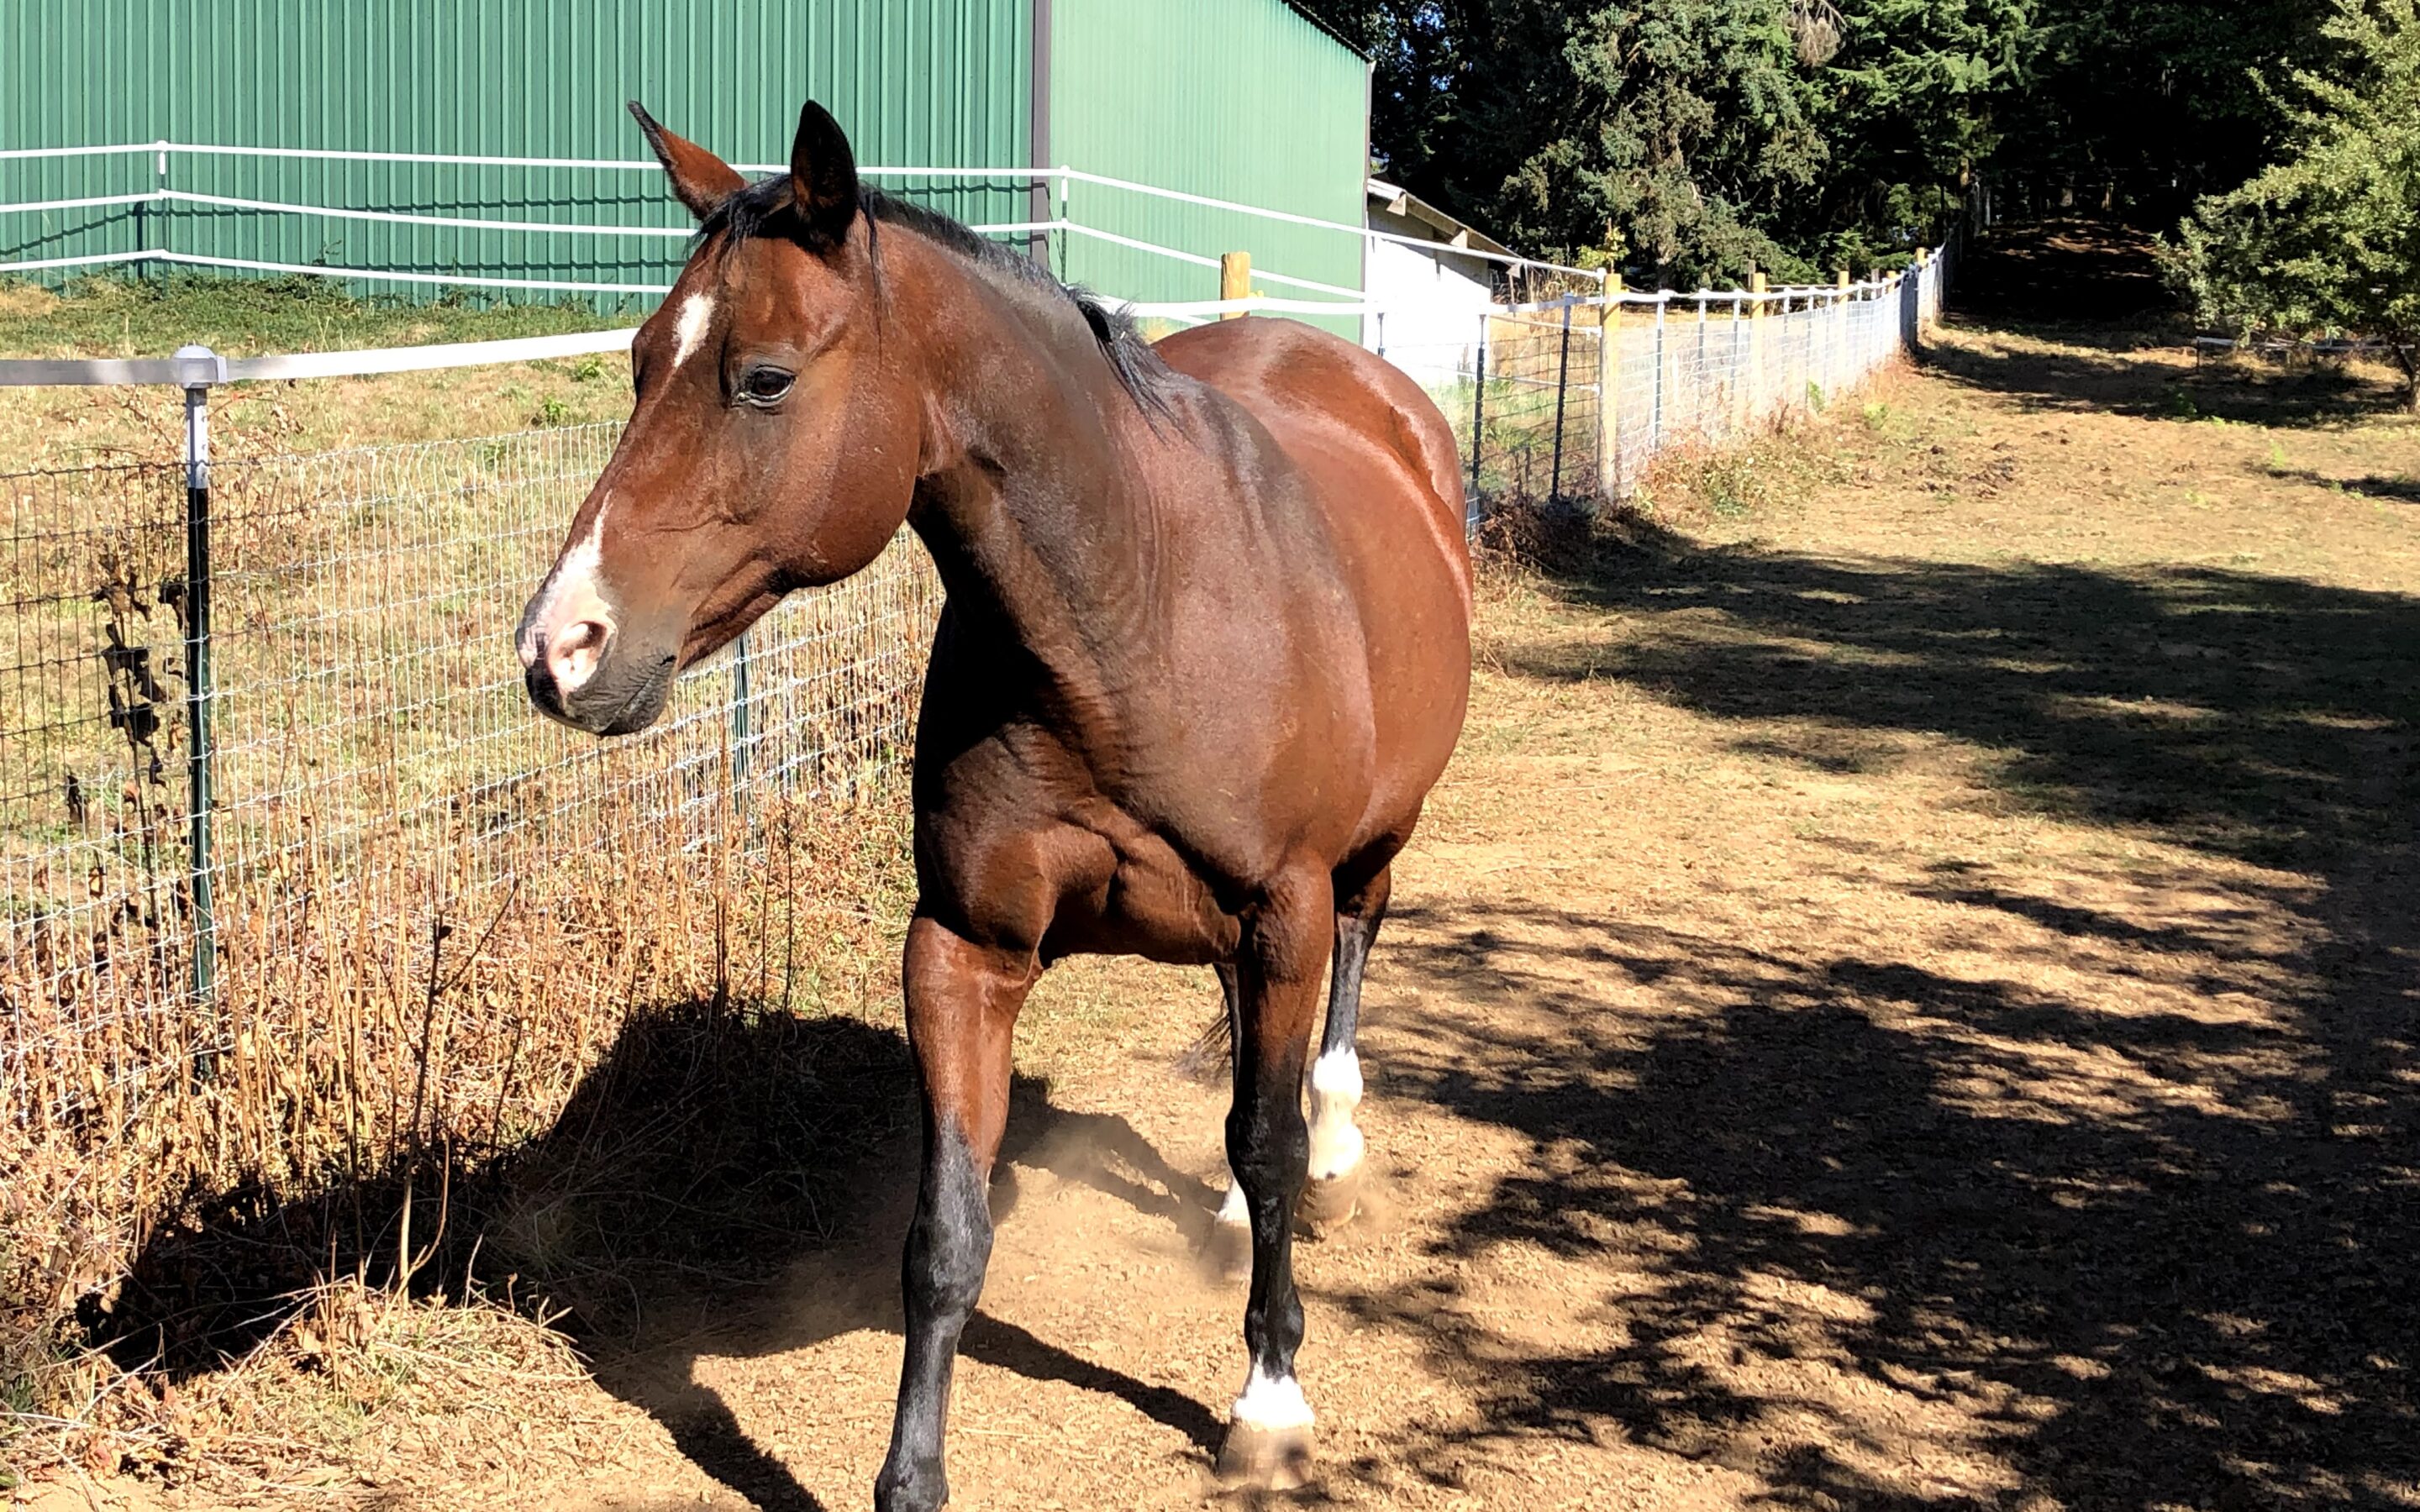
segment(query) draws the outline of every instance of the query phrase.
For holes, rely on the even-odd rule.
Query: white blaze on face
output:
[[[610,493],[600,499],[588,531],[562,556],[548,579],[535,610],[528,616],[520,654],[525,667],[544,653],[561,693],[574,693],[594,675],[614,626],[614,617],[602,594],[599,575],[601,532],[611,501]]]
[[[1270,1378],[1255,1364],[1241,1396],[1236,1399],[1232,1413],[1233,1423],[1260,1429],[1297,1429],[1311,1427],[1314,1417],[1297,1381],[1292,1376]]]
[[[676,319],[675,331],[676,343],[672,366],[676,371],[703,342],[715,309],[715,301],[712,295],[693,292],[685,301]]]
[[[1313,1064],[1310,1078],[1311,1124],[1309,1174],[1312,1180],[1330,1180],[1355,1170],[1363,1157],[1365,1142],[1352,1117],[1363,1096],[1363,1082],[1357,1053],[1348,1047],[1324,1053]]]

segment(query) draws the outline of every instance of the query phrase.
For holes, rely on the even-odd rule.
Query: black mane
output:
[[[899,225],[961,256],[995,284],[1066,301],[1079,315],[1122,386],[1145,412],[1169,413],[1168,390],[1175,377],[1139,332],[1131,317],[1110,307],[1089,289],[1063,284],[1029,257],[1006,244],[983,236],[950,216],[875,188],[861,185],[860,205],[873,233],[884,224]],[[725,254],[753,237],[775,233],[813,241],[795,214],[789,179],[774,176],[756,181],[726,197],[700,224],[701,239],[722,234]]]

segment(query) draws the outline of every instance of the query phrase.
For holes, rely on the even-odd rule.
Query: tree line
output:
[[[1301,0],[1372,56],[1373,169],[1499,238],[1655,285],[1735,285],[1756,269],[1794,283],[1895,264],[1940,237],[1985,194],[2004,215],[2105,214],[2160,233],[2169,278],[2204,323],[2237,333],[2368,339],[2403,367],[2408,403],[2420,399],[2420,0]]]
[[[1373,159],[1387,178],[1514,244],[1613,262],[1649,282],[1730,284],[1755,268],[1795,281],[1895,259],[1943,231],[1986,181],[2003,205],[2041,211],[2069,208],[2172,226],[2198,197],[2240,184],[2266,162],[2288,126],[2288,112],[2258,82],[2320,62],[2329,0],[1305,0],[1307,8],[1373,57]]]

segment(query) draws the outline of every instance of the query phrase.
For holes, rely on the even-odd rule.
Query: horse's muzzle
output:
[[[525,633],[520,641],[525,687],[535,707],[553,719],[599,736],[636,733],[656,721],[666,705],[677,668],[677,653],[670,647],[660,652],[628,642],[601,622],[581,622],[551,637],[542,632]]]

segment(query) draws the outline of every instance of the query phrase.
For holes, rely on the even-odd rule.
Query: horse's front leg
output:
[[[878,1512],[931,1512],[947,1501],[943,1442],[953,1365],[961,1334],[979,1299],[993,1241],[986,1188],[1004,1129],[1010,1094],[1013,1025],[1037,972],[1032,956],[976,945],[928,918],[919,917],[909,926],[903,973],[908,1031],[920,1073],[924,1119],[923,1182],[902,1264],[907,1338],[893,1434],[875,1491]]]
[[[1333,927],[1332,887],[1326,872],[1303,871],[1281,877],[1248,927],[1237,964],[1238,1007],[1233,1061],[1233,1098],[1226,1127],[1230,1165],[1248,1209],[1253,1258],[1244,1330],[1250,1366],[1218,1459],[1219,1472],[1228,1478],[1281,1486],[1299,1482],[1309,1466],[1312,1414],[1295,1375],[1295,1359],[1304,1333],[1304,1316],[1292,1272],[1292,1222],[1308,1171],[1309,1139],[1301,1103],[1304,1070]]]

